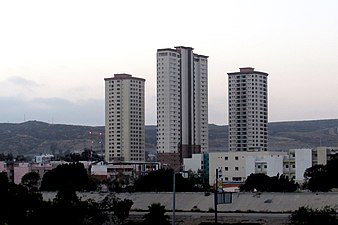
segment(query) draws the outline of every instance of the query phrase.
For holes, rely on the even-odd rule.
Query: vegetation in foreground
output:
[[[316,165],[311,167],[307,169],[306,170],[304,175],[306,179],[306,181],[304,185],[304,188],[308,189],[314,192],[320,191],[325,192],[332,190],[334,188],[338,188],[338,156],[334,156],[333,158],[328,161],[326,165]]]
[[[325,207],[321,209],[313,209],[306,207],[301,207],[297,210],[292,213],[289,219],[289,225],[338,225],[338,220],[336,215],[336,211],[335,209],[328,206]]]
[[[276,176],[270,177],[265,174],[252,174],[250,175],[249,175],[244,184],[240,186],[240,190],[243,191],[249,191],[270,192],[292,192],[296,191],[299,186],[294,180],[290,180],[283,175],[279,175],[279,174]]]
[[[109,224],[123,224],[129,214],[133,202],[127,199],[123,200],[116,198],[113,194],[109,194],[100,202],[95,202],[90,200],[84,201],[78,198],[74,189],[67,189],[59,190],[53,201],[43,201],[41,193],[25,188],[25,186],[13,184],[8,181],[7,173],[0,173],[0,197],[1,201],[0,208],[0,225],[19,225],[30,224],[43,225],[47,224],[52,225],[57,225],[61,224],[68,225],[99,225],[108,223]]]

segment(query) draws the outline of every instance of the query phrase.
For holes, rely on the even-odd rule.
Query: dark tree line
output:
[[[297,210],[292,213],[289,219],[289,224],[292,225],[338,225],[338,220],[336,216],[336,212],[334,208],[331,208],[327,206],[321,209],[313,209],[306,207],[301,207]]]
[[[173,191],[173,179],[174,171],[171,169],[158,169],[160,170],[153,171],[146,175],[141,177],[135,181],[133,189],[134,191],[147,192],[169,192]],[[186,192],[199,191],[203,191],[204,189],[203,185],[197,185],[197,182],[201,179],[196,179],[194,175],[190,176],[187,178],[182,177],[182,175],[178,172],[175,176],[175,188],[177,192]]]
[[[250,175],[249,175],[244,184],[240,186],[240,190],[243,191],[253,191],[255,190],[261,192],[293,192],[297,190],[298,186],[298,185],[294,180],[290,180],[284,175],[279,175],[279,174],[276,176],[270,177],[265,174],[252,174]]]
[[[40,190],[45,191],[54,191],[68,189],[78,191],[85,191],[96,190],[97,186],[94,179],[91,178],[88,174],[82,163],[72,163],[68,164],[63,164],[58,166],[54,169],[46,172],[43,177]]]
[[[59,190],[53,201],[43,201],[41,194],[34,191],[30,191],[22,185],[17,185],[9,182],[8,180],[7,173],[0,173],[0,197],[1,201],[0,208],[0,224],[19,225],[30,224],[43,225],[47,224],[52,225],[58,225],[62,224],[67,225],[99,225],[108,223],[109,224],[122,224],[129,215],[129,212],[133,203],[132,201],[127,199],[121,200],[110,194],[105,197],[101,202],[87,201],[83,201],[78,198],[74,190],[68,189]]]
[[[329,191],[334,188],[338,188],[338,156],[335,156],[335,157],[328,161],[326,165],[316,165],[309,168],[305,171],[304,176],[306,179],[306,181],[303,187],[315,192],[318,191],[325,191],[323,192]]]

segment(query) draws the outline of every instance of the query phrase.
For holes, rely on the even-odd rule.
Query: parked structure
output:
[[[105,78],[105,157],[106,162],[123,161],[145,161],[145,115],[144,86],[145,80],[141,78],[132,77],[132,75],[126,74],[116,74],[111,78]]]
[[[208,56],[200,55],[193,53],[193,48],[180,46],[174,49],[166,48],[157,50],[157,160],[161,162],[163,167],[173,168],[177,171],[182,169],[183,158],[191,158],[193,153],[194,154],[208,151]]]

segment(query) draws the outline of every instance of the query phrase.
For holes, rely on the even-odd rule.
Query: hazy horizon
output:
[[[105,126],[104,124],[100,125],[87,125],[83,124],[65,123],[54,123],[53,121],[49,122],[50,121],[32,120],[25,120],[27,121],[17,122],[0,122],[0,124],[20,124],[28,122],[40,122],[49,124],[54,125],[64,125],[79,126],[83,126],[98,127]],[[338,118],[333,118],[329,119],[324,119],[306,120],[299,120],[281,121],[269,121],[268,123],[279,123],[298,122],[305,122],[318,121],[337,120],[338,120]],[[228,124],[222,124],[208,123],[209,125],[224,126],[228,126]],[[145,126],[158,126],[155,124],[145,124]]]

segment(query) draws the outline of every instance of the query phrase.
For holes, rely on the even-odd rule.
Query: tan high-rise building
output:
[[[106,162],[123,161],[145,161],[145,97],[144,99],[145,91],[144,85],[145,83],[145,79],[133,77],[128,74],[116,74],[111,78],[105,78],[105,158]]]
[[[248,67],[246,68],[240,68],[240,72],[236,72],[228,73],[228,87],[229,131],[229,151],[267,151],[268,141],[268,91],[267,80],[268,74],[264,72],[255,71],[254,68]]]
[[[173,49],[169,48],[157,50],[157,154],[158,160],[162,165],[179,170],[182,163],[182,158],[191,158],[192,154],[208,151],[208,56],[200,55],[193,53],[193,48],[180,46]]]

